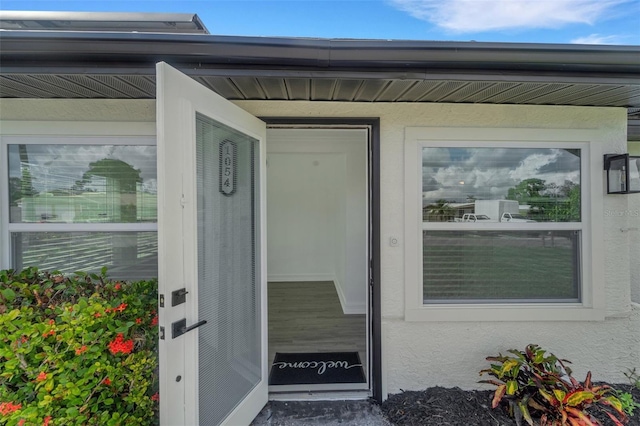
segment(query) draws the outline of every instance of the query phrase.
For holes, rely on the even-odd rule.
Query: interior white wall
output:
[[[341,247],[338,229],[345,224],[346,218],[340,201],[346,166],[344,156],[339,154],[301,153],[269,153],[267,171],[267,226],[269,237],[267,245],[269,281],[332,281],[338,270],[333,253]]]
[[[267,137],[267,177],[268,269],[269,281],[334,281],[344,312],[349,314],[366,313],[367,230],[367,135],[364,129],[269,129]]]

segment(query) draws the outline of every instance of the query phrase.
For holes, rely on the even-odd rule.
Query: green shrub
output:
[[[617,399],[621,402],[622,410],[631,417],[634,415],[634,411],[638,408],[640,408],[640,404],[636,403],[631,393],[618,390],[615,391]]]
[[[560,359],[536,345],[529,344],[524,351],[508,350],[513,356],[500,355],[485,358],[492,363],[489,369],[482,370],[480,374],[487,374],[496,378],[479,381],[497,386],[491,406],[495,409],[503,400],[509,404],[510,413],[519,423],[522,417],[529,425],[533,425],[532,412],[540,417],[540,425],[545,426],[575,425],[582,426],[600,425],[590,412],[591,407],[605,413],[616,425],[621,425],[628,421],[620,401],[613,393],[611,388],[605,385],[597,386],[592,384],[590,371],[582,384],[571,376],[571,371],[566,365],[569,361]]]
[[[157,372],[157,284],[155,280],[126,283],[106,280],[106,269],[99,275],[78,272],[72,276],[43,272],[31,267],[21,272],[0,271],[0,425],[142,425],[157,424],[158,393]]]

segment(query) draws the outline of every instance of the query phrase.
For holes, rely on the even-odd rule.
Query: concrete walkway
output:
[[[365,426],[387,426],[391,424],[385,420],[379,406],[370,401],[362,400],[347,400],[345,401],[270,401],[252,423],[252,426],[328,426],[346,425]]]

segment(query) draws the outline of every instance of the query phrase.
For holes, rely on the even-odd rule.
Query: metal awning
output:
[[[165,61],[230,100],[299,100],[355,102],[427,102],[599,106],[640,108],[640,46],[555,45],[543,44],[454,42],[246,37],[193,34],[10,30],[0,32],[0,96],[7,98],[75,98],[150,99],[155,96],[155,62]]]

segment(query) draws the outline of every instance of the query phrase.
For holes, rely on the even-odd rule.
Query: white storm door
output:
[[[265,218],[265,123],[164,63],[156,65],[157,99],[159,287],[160,296],[159,325],[165,329],[159,344],[160,386],[160,419],[162,425],[248,425],[268,401],[267,358]]]

